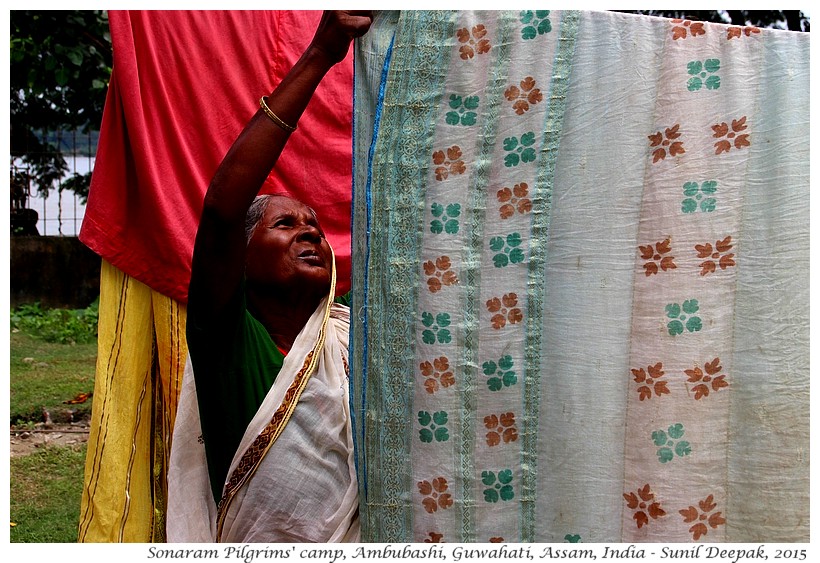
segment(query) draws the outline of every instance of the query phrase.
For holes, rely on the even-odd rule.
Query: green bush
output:
[[[11,328],[16,329],[36,337],[44,341],[63,344],[82,343],[89,343],[95,341],[97,336],[98,312],[98,299],[86,309],[43,309],[39,303],[21,305],[11,311]]]

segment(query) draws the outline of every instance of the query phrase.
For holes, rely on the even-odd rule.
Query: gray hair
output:
[[[269,202],[272,197],[271,193],[270,194],[256,196],[249,208],[246,215],[245,226],[245,231],[246,243],[249,243],[254,232],[259,222],[262,218]]]

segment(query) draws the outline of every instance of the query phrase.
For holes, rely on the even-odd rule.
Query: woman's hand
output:
[[[325,56],[332,65],[342,61],[347,55],[352,40],[365,34],[368,30],[372,22],[372,11],[324,11],[320,22],[310,47]]]

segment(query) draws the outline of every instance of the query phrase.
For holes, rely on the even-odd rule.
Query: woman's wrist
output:
[[[331,49],[318,44],[315,41],[310,44],[302,55],[302,59],[308,64],[317,68],[322,69],[326,72],[345,58],[349,44],[341,57]]]

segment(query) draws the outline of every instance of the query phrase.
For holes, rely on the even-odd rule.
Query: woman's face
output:
[[[315,214],[311,208],[296,200],[285,196],[273,196],[268,202],[267,206],[248,243],[246,258],[246,277],[250,285],[267,287],[287,294],[295,290],[323,293],[329,291],[332,269],[332,252]]]

